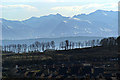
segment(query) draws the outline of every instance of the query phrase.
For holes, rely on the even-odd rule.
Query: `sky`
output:
[[[0,12],[2,12],[2,14],[1,16],[0,14],[0,18],[3,18],[9,20],[21,20],[19,21],[29,19],[31,17],[38,17],[47,15],[52,14],[56,14],[58,13],[64,16],[71,17],[75,15],[82,14],[88,14],[97,10],[101,10],[116,11],[118,10],[118,1],[120,0],[1,0],[0,5],[0,9],[2,9],[2,11],[1,10]]]

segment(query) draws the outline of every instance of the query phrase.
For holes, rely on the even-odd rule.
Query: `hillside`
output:
[[[102,70],[102,73],[101,71],[97,71],[99,72],[93,74],[94,78],[101,73],[105,78],[109,78],[106,80],[109,80],[111,74],[115,73],[119,73],[118,68],[119,70],[118,61],[119,55],[117,51],[117,47],[115,46],[113,47],[99,47],[87,48],[79,49],[54,51],[48,51],[40,53],[36,53],[18,54],[3,54],[3,76],[9,78],[13,78],[17,77],[22,78],[29,77],[27,78],[32,78],[34,77],[38,79],[41,78],[48,78],[50,74],[51,75],[54,75],[54,76],[50,78],[55,78],[55,76],[56,74],[56,77],[63,73],[62,73],[59,71],[57,71],[57,69],[62,70],[61,65],[64,65],[66,69],[70,68],[71,70],[75,68],[75,70],[80,68],[80,66],[82,70],[85,70],[86,67],[85,64],[89,67],[87,68],[93,68],[98,70]],[[72,76],[70,78],[74,78],[80,78],[81,75],[81,79],[87,73],[89,73],[89,69],[86,70],[88,71],[84,74],[80,74],[79,72],[79,75],[74,71],[70,74],[68,74]],[[55,75],[54,72],[54,71],[49,73],[48,71],[46,72],[45,70],[49,69],[51,71],[53,70],[52,66],[55,66],[55,68],[54,68],[57,72]],[[19,66],[19,70],[16,70],[15,67],[17,65]],[[66,76],[67,79],[67,73],[64,73],[64,78],[63,76],[63,80]],[[44,74],[46,75],[42,77],[42,74]],[[71,74],[74,74],[75,76],[73,76]],[[37,77],[37,73],[39,73],[38,75]],[[64,70],[61,71],[64,72]],[[85,71],[81,72],[82,73]],[[91,73],[90,74],[91,76]],[[61,80],[61,77],[60,78]]]

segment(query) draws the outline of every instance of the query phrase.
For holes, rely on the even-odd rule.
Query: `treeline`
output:
[[[101,46],[107,47],[111,47],[108,49],[115,48],[117,47],[119,53],[120,51],[120,36],[116,38],[113,37],[105,38],[100,41]]]
[[[107,38],[105,38],[101,40],[100,44],[102,45],[100,46],[116,46],[117,44],[117,38],[111,37]]]
[[[6,45],[2,46],[2,49],[3,53],[25,53],[44,52],[46,50],[56,50],[54,49],[61,50],[65,50],[79,48],[87,47],[102,46],[119,46],[120,48],[120,37],[117,38],[111,37],[107,38],[105,38],[101,40],[97,39],[99,40],[92,40],[81,42],[74,42],[67,40],[60,42],[59,46],[56,46],[54,41],[48,42],[41,42],[37,41],[34,43],[29,45],[25,44],[14,44]]]
[[[43,42],[41,43],[37,41],[34,43],[29,45],[25,44],[14,44],[6,45],[2,46],[2,52],[3,52],[7,53],[5,52],[10,53],[12,52],[13,53],[24,53],[31,52],[29,53],[36,52],[42,52],[46,50],[47,49],[55,49],[55,42],[54,41],[48,42]]]
[[[38,41],[37,41],[34,43],[29,45],[25,44],[14,44],[6,45],[2,46],[2,49],[3,53],[25,53],[40,52],[44,52],[46,50],[56,50],[54,49],[61,50],[65,50],[79,48],[87,47],[91,47],[95,46],[100,45],[100,40],[91,40],[83,42],[74,42],[67,40],[61,42],[60,43],[58,46],[56,46],[54,41],[48,42],[41,42],[41,43]]]
[[[118,52],[120,52],[120,35],[117,39],[118,48]]]
[[[113,37],[108,37],[110,38],[105,38],[100,41],[101,46],[116,46],[120,47],[120,37],[117,38]]]
[[[97,40],[92,40],[81,42],[72,42],[68,40],[66,40],[60,43],[59,47],[60,51],[61,49],[64,50],[72,49],[77,48],[89,47],[98,46],[100,45],[100,40],[99,39]]]

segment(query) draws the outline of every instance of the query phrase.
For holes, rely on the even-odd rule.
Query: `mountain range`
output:
[[[46,16],[36,17],[32,17],[26,20],[20,21],[7,20],[5,19],[0,19],[0,24],[2,21],[2,38],[5,39],[22,39],[39,38],[46,38],[59,37],[76,36],[96,36],[100,37],[117,36],[118,34],[118,12],[116,11],[112,11],[98,10],[89,14],[83,14],[75,15],[72,17],[67,17],[63,16],[60,14],[54,14],[56,15],[51,14]]]

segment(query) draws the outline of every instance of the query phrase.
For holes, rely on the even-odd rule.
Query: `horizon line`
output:
[[[59,13],[53,14],[51,13],[46,15],[40,16],[32,16],[28,18],[20,20],[16,19],[8,19],[0,17],[0,19],[8,20],[13,21],[24,21],[30,19],[34,17],[34,18],[38,18],[51,15],[57,15],[58,14],[64,17],[68,17],[71,18],[77,15],[82,15],[83,14],[88,15],[97,11],[106,11],[111,12],[109,11],[118,12],[113,10],[107,10],[99,9],[97,10],[96,10],[90,13],[86,13],[76,14],[72,16],[65,16]]]

